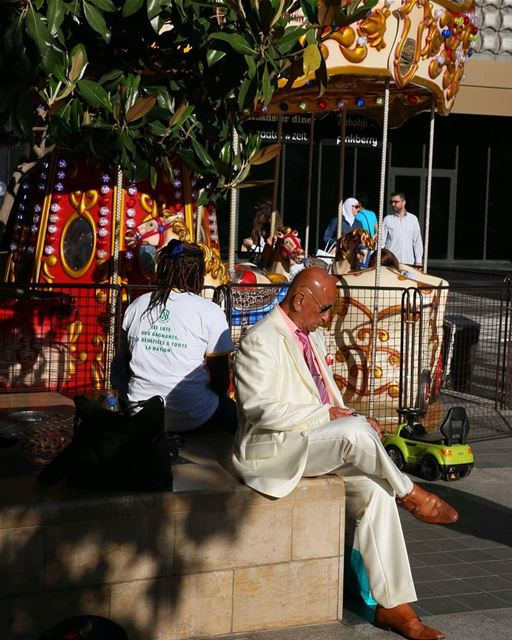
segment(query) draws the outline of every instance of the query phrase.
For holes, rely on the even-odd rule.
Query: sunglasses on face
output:
[[[328,311],[333,307],[333,304],[331,304],[321,305],[318,301],[309,287],[305,286],[304,287],[310,294],[317,305],[320,314],[326,313]]]

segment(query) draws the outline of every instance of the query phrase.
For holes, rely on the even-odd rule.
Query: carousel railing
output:
[[[512,433],[512,350],[511,327],[512,286],[510,280],[499,283],[452,284],[449,289],[440,287],[437,302],[420,290],[419,299],[403,301],[404,288],[351,287],[350,293],[342,290],[331,321],[324,330],[328,352],[332,358],[334,375],[347,403],[366,414],[369,404],[369,379],[368,358],[372,340],[372,308],[377,290],[379,313],[373,413],[388,425],[396,424],[396,410],[401,401],[428,405],[427,423],[433,429],[450,406],[464,404],[470,417],[472,440]],[[131,300],[149,290],[151,286],[63,285],[54,284],[0,284],[0,393],[36,391],[59,391],[68,395],[104,389],[108,385],[106,359],[108,339],[117,348],[124,309]],[[251,326],[269,312],[286,294],[287,284],[234,285],[205,289],[204,294],[224,307],[235,345]],[[114,321],[114,335],[108,335],[112,317]],[[113,297],[117,302],[114,309],[111,304]]]

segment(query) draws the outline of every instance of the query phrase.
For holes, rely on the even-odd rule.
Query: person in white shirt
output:
[[[406,210],[406,200],[404,192],[393,192],[390,198],[390,202],[393,212],[385,217],[383,221],[383,246],[394,254],[400,263],[422,267],[423,245],[419,223],[417,217]]]
[[[123,321],[122,347],[119,356],[129,367],[126,398],[130,413],[136,413],[140,408],[140,403],[156,395],[162,396],[165,402],[165,426],[168,431],[204,433],[220,430],[235,433],[237,425],[236,404],[227,395],[229,383],[229,358],[233,345],[225,316],[220,306],[200,296],[204,283],[204,254],[200,247],[193,243],[172,240],[156,254],[156,289],[135,299],[126,310]],[[122,369],[117,363],[116,371]]]

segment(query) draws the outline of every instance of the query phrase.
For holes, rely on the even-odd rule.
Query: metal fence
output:
[[[396,288],[342,288],[330,322],[324,331],[336,381],[347,404],[367,414],[370,401],[370,378],[375,375],[373,414],[387,424],[396,424],[398,406],[428,406],[425,424],[433,430],[448,408],[461,404],[466,407],[471,423],[470,438],[474,440],[512,434],[512,397],[511,282],[507,279],[500,283],[457,284],[448,288],[410,290]],[[138,285],[126,287],[83,285],[2,285],[0,291],[0,393],[26,391],[59,391],[71,395],[104,388],[107,384],[110,353],[114,351],[118,342],[123,312],[130,300],[152,288]],[[218,302],[225,310],[236,346],[251,326],[271,310],[286,295],[287,285],[253,285],[229,285],[203,293]],[[371,371],[372,323],[376,302],[378,310],[375,369]]]

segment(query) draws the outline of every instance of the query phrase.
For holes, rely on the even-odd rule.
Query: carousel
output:
[[[216,205],[198,206],[197,176],[178,163],[169,175],[160,176],[154,189],[147,183],[129,183],[118,167],[101,167],[56,151],[38,163],[21,184],[6,227],[7,251],[2,260],[2,285],[0,392],[56,390],[66,393],[107,388],[123,309],[128,297],[150,283],[155,252],[173,237],[199,242],[204,250],[208,287],[227,286],[228,310],[236,339],[248,325],[277,302],[293,265],[301,262],[310,252],[311,184],[315,117],[311,117],[310,158],[305,238],[302,244],[292,228],[277,229],[273,215],[271,232],[276,239],[269,268],[265,273],[250,265],[237,264],[238,190],[231,193],[228,264],[221,262]],[[428,221],[436,112],[446,116],[453,105],[476,34],[472,1],[380,0],[364,19],[336,30],[324,29],[320,48],[328,81],[320,96],[314,71],[304,72],[302,67],[281,80],[270,104],[256,104],[254,116],[277,115],[280,144],[283,115],[340,113],[340,194],[343,194],[344,146],[347,112],[358,111],[379,122],[382,127],[381,177],[379,191],[378,228],[381,232],[385,206],[386,162],[388,129],[427,109],[431,114],[426,201],[425,256],[422,270],[410,277],[381,265],[381,238],[359,238],[351,250],[339,255],[339,300],[326,331],[331,344],[335,379],[351,406],[386,420],[395,420],[403,386],[407,386],[408,404],[417,404],[435,391],[439,367],[447,283],[428,274]],[[371,249],[374,241],[377,255],[376,268],[353,271],[353,252]],[[415,320],[422,331],[408,330],[404,343],[404,318]],[[275,160],[273,207],[276,211],[279,156]],[[294,13],[289,20],[301,23],[303,16]],[[341,206],[338,215],[338,237],[341,233]],[[233,133],[234,152],[239,142]]]

